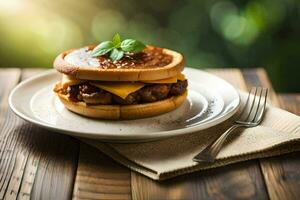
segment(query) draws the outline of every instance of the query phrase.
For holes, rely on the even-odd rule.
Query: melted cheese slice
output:
[[[131,93],[132,93],[140,89],[146,85],[145,83],[139,82],[101,82],[97,83],[91,82],[90,84],[107,91],[116,95],[124,99]]]
[[[164,84],[169,83],[176,83],[178,79],[179,80],[181,81],[185,80],[185,76],[182,74],[178,74],[177,77],[172,77],[170,78],[153,81],[133,82],[108,82],[104,81],[100,82],[90,82],[90,84],[107,91],[120,97],[124,99],[130,94],[140,89],[146,85],[148,83]],[[61,83],[62,83],[62,87],[65,88],[69,86],[80,84],[84,82],[86,82],[86,80],[81,80],[71,76],[63,75]]]
[[[182,81],[186,80],[185,75],[181,73],[179,75],[178,73],[177,79],[181,81]]]

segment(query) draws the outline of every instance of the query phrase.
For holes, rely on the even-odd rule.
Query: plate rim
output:
[[[107,135],[90,133],[86,132],[84,133],[76,131],[72,131],[67,129],[55,127],[55,126],[38,120],[25,114],[14,106],[13,99],[14,94],[22,87],[29,82],[42,77],[51,75],[53,73],[58,73],[53,69],[47,70],[44,72],[40,73],[21,82],[16,86],[12,90],[9,95],[8,102],[10,109],[18,116],[24,120],[39,126],[56,132],[78,137],[85,138],[95,139],[112,142],[128,142],[132,141],[135,142],[139,142],[159,140],[170,137],[193,133],[212,127],[223,122],[233,116],[238,110],[240,106],[241,102],[241,98],[239,93],[235,87],[231,84],[225,80],[215,75],[205,71],[198,69],[187,67],[185,69],[191,70],[195,70],[218,79],[219,80],[226,83],[237,95],[237,104],[235,108],[228,112],[224,115],[221,114],[210,120],[201,124],[190,127],[183,128],[174,130],[151,132],[147,133],[147,136],[143,135],[135,135],[137,134],[129,135]]]

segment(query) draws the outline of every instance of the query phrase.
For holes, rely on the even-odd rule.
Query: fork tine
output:
[[[237,119],[240,119],[242,117],[246,110],[250,97],[253,89],[256,89],[256,87],[252,87],[248,93],[247,99],[245,105],[244,105],[242,110],[240,114],[238,115]]]
[[[262,97],[263,93],[263,91],[264,89],[260,87],[259,86],[260,92],[257,93],[259,93],[259,97],[258,102],[256,108],[256,110],[252,119],[251,121],[250,119],[250,122],[254,122],[255,119],[257,115],[259,110]]]
[[[243,120],[241,121],[247,121],[251,115],[251,114],[253,110],[257,95],[258,88],[256,87],[255,86],[255,91],[253,97],[253,98],[250,109],[246,118]]]
[[[268,88],[264,88],[265,92],[264,99],[265,97],[263,107],[261,110],[261,111],[256,120],[256,123],[259,123],[257,124],[261,123],[262,120],[266,109],[267,98],[268,94]]]

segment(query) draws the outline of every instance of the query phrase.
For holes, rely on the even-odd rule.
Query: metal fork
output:
[[[260,124],[263,118],[266,108],[266,104],[268,92],[267,88],[256,87],[252,87],[249,93],[245,104],[241,112],[232,126],[228,129],[219,137],[210,144],[192,159],[197,162],[214,162],[218,153],[219,153],[223,145],[230,134],[237,128],[242,127],[249,128],[254,127]]]

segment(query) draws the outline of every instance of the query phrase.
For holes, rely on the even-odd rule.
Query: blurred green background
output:
[[[142,41],[146,43],[178,50],[185,55],[187,66],[199,68],[222,67],[265,67],[275,87],[277,92],[300,92],[300,5],[299,0],[213,0],[153,0],[149,1],[129,0],[86,0],[82,1],[68,0],[0,0],[0,33],[1,37],[0,58],[0,67],[52,67],[53,58],[60,52],[69,48],[73,48],[109,39],[118,31],[123,37],[131,37]]]

